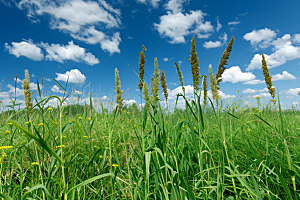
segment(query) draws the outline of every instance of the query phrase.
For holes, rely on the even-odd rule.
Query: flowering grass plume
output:
[[[204,89],[204,105],[208,104],[207,103],[206,101],[207,99],[207,77],[208,76],[204,75],[203,85]]]
[[[32,105],[31,98],[31,94],[29,84],[29,74],[27,68],[25,71],[25,79],[23,81],[23,85],[22,85],[24,93],[25,104],[28,110],[31,109]]]
[[[150,103],[150,98],[147,83],[146,85],[146,81],[144,81],[144,85],[143,86],[144,92],[145,106],[149,113],[151,111],[150,108],[151,110]]]
[[[143,49],[143,50],[144,51],[140,52],[139,65],[139,73],[140,83],[138,83],[139,89],[142,90],[143,88],[143,84],[142,80],[143,82],[144,72],[144,66],[146,61],[145,60],[145,56],[142,54],[147,50],[144,45],[142,45]]]
[[[195,36],[194,35],[192,41],[191,39],[192,44],[191,53],[190,59],[188,59],[191,65],[191,67],[193,79],[194,90],[197,91],[201,88],[199,88],[200,82],[200,77],[199,73],[200,67],[198,67],[199,63],[196,50],[195,40]]]
[[[234,41],[235,38],[232,36],[230,41],[227,46],[221,58],[217,74],[216,73],[216,78],[215,78],[217,82],[218,86],[219,84],[222,80],[222,75],[224,72],[226,68],[224,65],[228,65],[228,63],[227,59],[229,59],[229,56],[232,49],[232,45]]]
[[[275,98],[274,100],[275,94],[275,87],[272,87],[273,84],[271,80],[272,77],[269,75],[269,71],[267,65],[267,63],[265,59],[264,54],[262,54],[262,67],[265,81],[270,94],[271,94],[271,95],[273,99],[270,101],[273,101],[274,105],[276,102]]]
[[[209,67],[210,81],[210,85],[212,93],[213,98],[216,102],[218,107],[218,101],[220,98],[218,93],[219,87],[217,86],[217,82],[212,71],[212,67],[210,63]]]
[[[124,98],[122,98],[122,95],[123,91],[121,90],[120,89],[121,86],[120,85],[119,74],[117,68],[115,68],[115,76],[116,90],[115,90],[117,94],[116,97],[116,101],[119,112],[121,112],[122,106],[123,108],[123,102]]]
[[[161,82],[161,85],[163,89],[165,98],[166,98],[166,102],[168,98],[168,95],[167,90],[166,79],[165,74],[163,70],[161,70],[161,80],[160,78]]]
[[[152,90],[150,91],[154,92],[152,94],[153,100],[156,106],[159,99],[159,72],[158,67],[157,58],[155,58],[154,63],[155,67],[154,72],[154,81],[152,86]]]
[[[178,75],[179,75],[180,84],[181,84],[183,92],[184,92],[184,97],[185,95],[185,87],[184,86],[182,73],[180,69],[180,68],[176,62],[175,63],[176,67]]]

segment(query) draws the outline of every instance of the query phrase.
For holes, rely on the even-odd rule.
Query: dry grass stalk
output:
[[[161,85],[163,89],[165,98],[166,98],[166,102],[168,98],[168,95],[167,90],[166,79],[165,74],[163,70],[161,70],[161,80],[160,78],[161,82]]]
[[[147,50],[144,45],[142,45],[143,49],[143,50],[144,51],[140,52],[139,65],[139,77],[141,81],[140,82],[139,84],[138,82],[139,89],[142,90],[143,88],[143,84],[142,80],[143,82],[144,72],[144,66],[146,61],[145,60],[145,56],[142,54]]]
[[[120,90],[121,85],[120,87],[119,73],[116,67],[115,70],[115,76],[116,90],[115,90],[117,94],[116,97],[116,101],[118,109],[118,110],[120,113],[123,106],[123,102],[124,98],[122,98],[122,96],[123,90]]]
[[[228,65],[228,63],[227,59],[229,59],[230,53],[232,49],[232,45],[234,41],[235,38],[232,36],[230,41],[227,46],[221,58],[218,70],[218,73],[216,74],[216,78],[215,78],[217,82],[218,86],[219,84],[222,80],[222,75],[224,72],[226,68],[224,65]]]
[[[200,67],[198,67],[199,63],[196,50],[195,40],[195,36],[194,35],[192,41],[191,39],[192,44],[191,53],[190,59],[188,59],[191,65],[191,67],[193,79],[194,90],[197,91],[201,88],[199,88],[200,82],[200,77],[199,73]]]
[[[27,68],[25,71],[25,79],[23,81],[23,85],[22,85],[24,93],[25,104],[28,110],[32,108],[32,104],[33,104],[31,101],[31,95],[32,93],[30,91],[29,82],[30,82],[29,78],[29,74]]]
[[[204,105],[208,104],[207,103],[206,99],[207,101],[207,77],[208,76],[204,75],[203,85],[204,89]]]
[[[158,67],[157,58],[155,58],[155,64],[154,62],[155,67],[154,72],[154,80],[153,95],[153,99],[155,104],[157,104],[157,103],[159,99],[159,72]]]
[[[272,87],[273,84],[271,80],[272,77],[269,75],[269,71],[267,65],[267,63],[265,59],[264,54],[262,54],[262,67],[265,80],[267,87],[273,99],[270,101],[273,101],[274,104],[276,104],[276,100],[274,99],[275,95],[275,87]]]
[[[218,106],[218,101],[220,98],[218,93],[219,87],[217,86],[217,82],[212,71],[212,67],[210,63],[209,67],[210,81],[210,85],[212,93],[213,98],[216,102],[217,104],[217,108]]]
[[[184,91],[184,97],[185,95],[185,87],[184,86],[182,73],[180,69],[180,68],[176,62],[175,63],[176,67],[178,75],[179,75],[179,79],[182,87],[183,93]]]

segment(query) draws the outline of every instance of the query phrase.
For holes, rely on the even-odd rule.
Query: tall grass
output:
[[[62,98],[54,95],[43,98],[39,86],[38,91],[39,100],[35,97],[32,106],[5,112],[0,114],[1,125],[0,156],[0,196],[4,199],[150,199],[166,199],[170,200],[193,199],[300,199],[299,178],[300,172],[299,157],[299,129],[300,113],[298,109],[292,112],[282,111],[278,92],[278,109],[271,109],[272,104],[243,106],[241,99],[224,102],[221,98],[217,108],[208,96],[209,103],[204,110],[200,98],[202,89],[207,92],[204,80],[199,93],[195,89],[194,100],[189,101],[185,94],[178,94],[176,99],[183,98],[185,105],[184,109],[175,108],[173,114],[162,108],[159,98],[155,103],[154,98],[150,98],[147,83],[142,80],[143,97],[146,105],[140,110],[137,105],[116,106],[111,113],[101,103],[93,102],[89,92],[89,102],[84,105],[66,105],[67,93],[67,86],[62,86],[54,78],[53,80],[64,92]],[[117,69],[116,71],[116,82],[117,102],[121,102],[120,82]],[[46,107],[48,101],[53,98],[57,99],[59,103],[57,107]],[[201,79],[193,61],[195,76],[195,88]],[[182,75],[178,65],[176,65],[180,80],[183,86]],[[212,75],[213,86],[217,86],[217,80]],[[96,107],[101,107],[101,112],[96,112]],[[136,72],[137,80],[142,78]]]

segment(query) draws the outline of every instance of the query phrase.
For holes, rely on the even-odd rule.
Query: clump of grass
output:
[[[216,102],[218,108],[218,101],[220,98],[218,93],[219,87],[218,87],[216,79],[215,80],[214,75],[212,71],[212,67],[210,63],[209,67],[210,81],[210,85],[212,93],[213,98]]]
[[[122,98],[122,96],[123,90],[120,90],[121,85],[120,87],[119,73],[116,67],[115,70],[115,75],[116,91],[117,95],[116,96],[116,101],[118,109],[118,110],[120,113],[123,106],[123,102],[124,98]]]
[[[185,87],[184,86],[182,73],[180,69],[180,68],[176,62],[175,63],[176,67],[178,75],[179,75],[180,84],[181,84],[183,92],[184,92],[184,97],[185,95]]]
[[[30,92],[29,81],[30,81],[29,78],[29,74],[27,68],[25,71],[25,79],[23,81],[23,85],[22,85],[24,93],[25,104],[28,110],[30,110],[32,107],[31,96],[32,93]]]
[[[273,99],[270,100],[273,101],[274,104],[276,104],[276,100],[274,99],[275,95],[275,87],[272,87],[273,84],[271,80],[272,78],[273,77],[269,75],[269,71],[267,65],[267,63],[265,59],[264,54],[262,54],[262,67],[265,81],[270,94],[271,94],[271,95]]]
[[[188,59],[191,65],[192,74],[193,78],[193,83],[194,89],[196,92],[200,89],[199,84],[200,86],[200,77],[199,73],[200,67],[198,67],[199,63],[196,50],[195,40],[195,36],[194,35],[192,41],[191,39],[192,45],[190,59]]]
[[[217,74],[216,73],[216,78],[215,78],[217,82],[218,86],[219,84],[222,80],[222,75],[224,72],[226,68],[224,65],[228,65],[228,63],[227,59],[229,59],[229,56],[232,49],[232,45],[234,41],[234,37],[232,36],[230,41],[227,46],[221,58]]]
[[[161,80],[160,78],[161,82],[161,85],[163,89],[165,98],[166,98],[166,102],[168,99],[168,94],[167,90],[166,79],[165,74],[163,70],[161,70]]]

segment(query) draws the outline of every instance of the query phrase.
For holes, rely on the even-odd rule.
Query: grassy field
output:
[[[92,101],[85,105],[68,105],[62,104],[66,97],[49,96],[41,99],[40,89],[38,88],[40,100],[31,107],[27,102],[25,109],[4,112],[0,114],[0,158],[1,168],[0,196],[4,199],[124,199],[156,200],[237,199],[300,199],[300,147],[299,143],[300,127],[300,110],[282,110],[278,94],[277,103],[271,102],[263,106],[246,105],[236,101],[229,101],[224,104],[222,100],[217,103],[209,98],[208,104],[202,105],[198,93],[194,93],[195,100],[188,102],[184,94],[177,95],[185,100],[185,109],[174,109],[173,113],[161,108],[159,101],[155,102],[155,91],[153,95],[151,107],[138,108],[136,104],[129,106],[119,106],[122,101],[121,96],[117,97],[118,106],[110,113],[102,104],[96,105]],[[48,99],[59,99],[58,107],[44,107]],[[156,74],[152,86],[158,83]],[[96,111],[95,106],[101,107],[101,112]],[[120,95],[120,88],[116,88],[118,95]],[[59,86],[66,91],[66,87]]]

